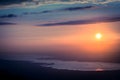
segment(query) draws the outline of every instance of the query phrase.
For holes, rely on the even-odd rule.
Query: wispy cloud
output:
[[[18,16],[14,14],[6,14],[8,15],[4,15],[0,16],[0,18],[13,18]]]
[[[90,4],[104,4],[112,2],[120,1],[120,0],[1,0],[0,4],[0,8],[16,7],[28,7],[32,6],[33,7],[40,6],[46,4],[73,4],[77,3],[78,5],[78,3],[83,4],[89,3]]]
[[[0,22],[0,25],[15,25],[17,23],[5,22]]]
[[[51,26],[64,25],[74,25],[87,24],[95,23],[104,22],[113,22],[120,21],[120,17],[99,17],[101,18],[97,18],[85,20],[81,20],[71,21],[63,22],[55,23],[51,23],[39,25],[37,26]]]
[[[66,12],[66,10],[70,11],[81,10],[94,8],[94,6],[85,6],[83,7],[71,7],[63,9],[61,10],[65,10]]]
[[[27,15],[30,14],[37,14],[48,13],[55,12],[68,11],[75,11],[80,10],[91,9],[96,8],[96,6],[82,6],[84,7],[79,6],[77,7],[72,7],[62,8],[50,10],[45,10],[40,12],[36,11],[38,12],[24,12],[23,14]],[[99,7],[97,7],[97,8],[98,8]]]

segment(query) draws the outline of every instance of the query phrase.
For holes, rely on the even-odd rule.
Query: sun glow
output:
[[[95,35],[96,39],[101,39],[102,38],[102,34],[100,33],[98,33]]]

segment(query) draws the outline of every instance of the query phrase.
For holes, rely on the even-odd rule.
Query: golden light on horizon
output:
[[[94,71],[98,71],[96,72],[100,71],[100,72],[105,70],[101,68],[98,68]]]
[[[100,33],[98,33],[95,35],[96,39],[101,39],[102,38],[102,34]]]

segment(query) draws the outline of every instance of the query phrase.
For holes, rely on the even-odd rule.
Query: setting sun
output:
[[[95,37],[97,38],[95,39],[101,39],[102,38],[102,34],[101,33],[97,33]]]

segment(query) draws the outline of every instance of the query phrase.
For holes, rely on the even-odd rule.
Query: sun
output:
[[[102,38],[102,34],[100,33],[98,33],[95,35],[96,39],[101,39]]]

